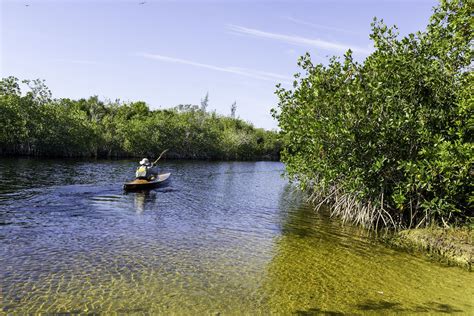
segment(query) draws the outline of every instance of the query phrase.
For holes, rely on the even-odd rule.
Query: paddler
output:
[[[156,175],[156,173],[153,169],[155,165],[155,163],[150,163],[148,158],[144,158],[139,162],[140,166],[137,168],[136,173],[136,178],[139,179],[149,180]]]
[[[154,167],[156,166],[158,162],[161,158],[168,150],[169,149],[165,149],[156,160],[152,163],[150,163],[148,158],[144,158],[139,162],[140,166],[137,168],[136,173],[136,179],[152,180],[157,176],[158,172]]]

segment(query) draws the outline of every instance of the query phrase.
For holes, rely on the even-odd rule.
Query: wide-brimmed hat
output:
[[[139,165],[149,165],[150,164],[148,159],[147,158],[143,158],[139,163],[141,164]]]

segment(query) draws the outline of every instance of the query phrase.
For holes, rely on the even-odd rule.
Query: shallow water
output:
[[[121,184],[134,173],[135,161],[76,161],[13,159],[0,159],[0,275],[3,313],[50,312],[96,313],[117,312],[133,313],[216,314],[266,313],[297,314],[338,313],[363,314],[428,312],[433,313],[474,313],[474,275],[459,268],[447,267],[428,261],[424,258],[387,248],[357,228],[345,226],[323,214],[316,214],[303,201],[301,195],[282,178],[283,164],[270,162],[162,162],[161,169],[173,173],[167,185],[149,192],[123,193]]]

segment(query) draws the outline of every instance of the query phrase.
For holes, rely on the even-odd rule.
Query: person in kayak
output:
[[[138,163],[141,165],[137,168],[136,173],[136,178],[139,179],[149,180],[156,176],[157,172],[154,168],[154,163],[150,163],[148,158],[144,158]]]

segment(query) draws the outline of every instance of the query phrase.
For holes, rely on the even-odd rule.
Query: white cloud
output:
[[[286,76],[274,73],[244,68],[236,67],[224,66],[218,66],[196,62],[194,61],[183,59],[156,54],[144,53],[140,53],[136,55],[146,58],[155,60],[159,60],[164,62],[173,63],[183,64],[192,66],[202,68],[239,75],[261,80],[275,82],[290,83],[291,77]]]
[[[354,52],[364,54],[370,54],[371,50],[367,48],[353,46],[346,44],[318,39],[305,38],[305,37],[268,32],[260,30],[244,27],[236,25],[228,25],[228,28],[232,31],[239,34],[263,38],[271,39],[292,44],[314,47],[326,50],[340,52],[346,52],[349,48]]]

